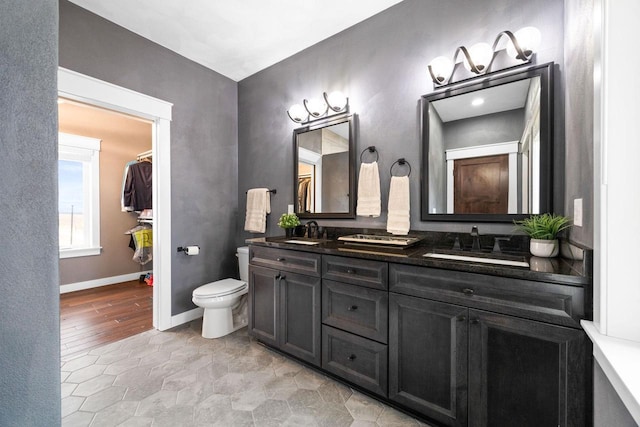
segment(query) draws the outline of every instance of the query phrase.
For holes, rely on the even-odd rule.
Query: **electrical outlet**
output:
[[[295,213],[293,212],[294,210],[294,206],[293,204],[289,204],[288,206],[288,210],[287,213],[290,214]]]
[[[573,224],[576,226],[582,227],[583,225],[583,200],[584,199],[580,198],[578,199],[574,199],[574,212]]]

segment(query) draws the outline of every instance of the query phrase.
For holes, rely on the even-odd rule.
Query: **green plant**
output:
[[[293,228],[299,225],[300,225],[300,221],[296,214],[282,214],[278,222],[278,226],[285,229],[289,228]]]
[[[534,215],[519,221],[513,221],[517,229],[522,231],[529,235],[532,239],[551,240],[555,240],[559,232],[572,226],[570,219],[560,215],[546,213],[539,215]]]

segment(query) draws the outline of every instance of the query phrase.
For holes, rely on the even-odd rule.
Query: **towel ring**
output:
[[[408,166],[409,170],[407,175],[405,176],[409,177],[411,173],[411,167],[408,161],[407,161],[403,158],[401,158],[399,159],[391,165],[390,170],[390,175],[393,176],[393,167],[397,164],[401,166],[405,166],[404,165]]]
[[[371,153],[375,153],[376,154],[376,158],[375,161],[378,161],[379,157],[379,155],[377,151],[375,146],[369,146],[362,151],[360,155],[360,161],[362,164],[363,158],[363,156],[367,151]]]

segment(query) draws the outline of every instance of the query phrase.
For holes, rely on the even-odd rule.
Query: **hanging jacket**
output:
[[[139,211],[152,208],[152,163],[142,161],[129,166],[123,192],[123,203],[125,207],[130,207],[135,211]]]

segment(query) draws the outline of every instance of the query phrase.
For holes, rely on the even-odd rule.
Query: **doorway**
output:
[[[493,156],[488,156],[465,159],[458,159],[454,161],[454,213],[461,214],[474,214],[478,213],[495,214],[508,214],[509,186],[509,159],[507,154]]]
[[[154,279],[153,294],[153,327],[160,330],[166,330],[178,324],[181,319],[173,319],[171,313],[171,183],[170,179],[171,175],[170,127],[172,104],[149,96],[60,67],[58,71],[58,93],[61,97],[152,121],[152,152],[154,161],[153,176],[153,208],[154,216],[153,275]]]
[[[146,177],[151,178],[152,121],[63,98],[58,98],[59,156],[59,224],[60,246],[59,274],[60,280],[60,323],[61,357],[67,357],[151,329],[153,316],[152,291],[153,270],[152,251],[153,220],[151,200],[152,180],[133,180],[141,174],[132,174],[132,168],[146,171]],[[139,237],[150,237],[146,242]]]

